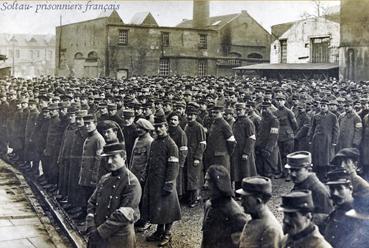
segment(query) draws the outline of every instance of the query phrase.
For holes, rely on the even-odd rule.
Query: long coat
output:
[[[121,126],[122,131],[124,136],[125,145],[127,156],[127,161],[130,161],[132,151],[135,140],[138,136],[137,132],[137,128],[135,123],[130,124],[132,125],[126,126]]]
[[[68,185],[68,202],[74,206],[84,206],[84,204],[88,199],[81,200],[81,196],[84,195],[83,188],[78,184],[79,180],[79,175],[81,168],[81,163],[83,151],[83,144],[87,137],[87,132],[84,126],[77,128],[73,137],[73,141],[71,147],[71,157],[69,170]]]
[[[168,135],[164,137],[159,137],[152,142],[151,147],[149,161],[147,169],[147,176],[144,191],[142,210],[142,215],[143,219],[147,220],[154,224],[168,224],[181,219],[181,212],[176,187],[176,178],[178,174],[179,165],[178,152],[178,148],[172,139]]]
[[[149,158],[151,145],[153,139],[148,132],[147,134],[142,137],[137,137],[134,144],[132,151],[131,158],[129,165],[129,168],[134,175],[138,178],[141,183],[144,183],[146,179],[146,170]]]
[[[125,167],[116,172],[107,174],[101,178],[94,192],[88,201],[88,205],[86,222],[87,230],[95,227],[102,238],[95,243],[89,245],[89,247],[104,248],[124,247],[129,248],[134,248],[136,243],[134,228],[134,222],[138,220],[140,216],[138,207],[141,197],[141,187],[137,178]]]
[[[186,190],[197,190],[202,188],[203,182],[203,154],[205,150],[206,146],[206,136],[204,128],[199,122],[195,121],[193,122],[189,122],[185,128],[185,132],[187,137],[188,142],[187,147],[188,145],[188,153],[184,170],[185,170],[184,174],[185,176]],[[199,160],[200,162],[196,167],[194,164],[194,160]]]
[[[208,135],[207,144],[205,152],[205,170],[212,165],[217,164],[222,165],[230,171],[230,157],[234,149],[235,141],[233,136],[232,129],[226,121],[222,118],[217,118],[219,119],[215,119],[210,128]],[[233,137],[233,142],[228,140]]]
[[[333,157],[334,153],[334,148],[331,144],[337,144],[339,128],[338,130],[338,121],[336,115],[328,111],[327,113],[321,112],[315,115],[312,119],[312,123],[311,127],[309,131],[309,139],[312,144],[311,148],[312,158],[312,162],[314,166],[327,166]]]
[[[316,225],[312,227],[311,226],[309,232],[305,231],[305,235],[300,235],[297,237],[292,237],[289,235],[287,235],[282,239],[280,247],[283,248],[287,248],[291,247],[296,248],[332,248],[332,247],[324,238],[319,231]]]
[[[340,115],[339,120],[339,132],[338,143],[336,148],[336,152],[337,152],[343,148],[359,147],[362,137],[362,127],[363,127],[361,118],[360,117],[356,112],[351,112],[353,113],[344,113]]]
[[[70,168],[70,164],[72,157],[72,146],[75,133],[78,128],[76,124],[72,123],[67,126],[67,127],[64,132],[58,160],[59,168],[59,174],[58,187],[61,195],[67,195],[68,191],[69,172]]]
[[[368,172],[369,170],[369,115],[366,115],[363,119],[363,128],[360,153],[360,159],[361,165],[365,168],[363,168],[365,172]]]
[[[277,248],[283,236],[283,230],[281,225],[273,214],[270,210],[271,209],[267,209],[262,212],[258,218],[250,220],[245,226],[241,234],[239,248]]]
[[[309,145],[308,134],[310,127],[310,123],[311,121],[309,116],[306,112],[300,113],[302,112],[299,112],[296,117],[298,126],[296,131],[295,138],[295,151],[308,151],[309,149]]]
[[[231,172],[232,181],[241,182],[244,177],[254,176],[257,174],[255,162],[255,145],[256,135],[254,125],[250,119],[246,116],[242,116],[237,118],[233,126],[233,132],[237,143],[234,151],[232,155],[232,159]],[[242,159],[243,154],[248,155],[248,159]]]
[[[178,175],[176,180],[176,184],[178,196],[181,196],[185,194],[185,190],[184,175],[183,170],[186,159],[188,152],[187,142],[188,143],[187,137],[185,133],[182,128],[178,125],[177,127],[169,127],[168,131],[169,135],[173,140],[176,144],[179,151],[179,170]]]
[[[215,200],[208,200],[205,204],[204,216],[202,228],[203,235],[201,244],[201,248],[234,248],[238,247],[239,240],[232,239],[232,237],[236,237],[241,233],[243,228],[247,221],[246,215],[244,214],[242,209],[233,199],[229,198]]]
[[[79,185],[94,188],[99,180],[99,173],[101,158],[100,156],[103,150],[104,144],[105,146],[105,141],[101,134],[96,130],[88,134],[88,136],[84,142],[83,147],[83,151],[81,163],[81,169],[79,175]]]
[[[37,147],[33,139],[32,139],[34,132],[40,131],[38,129],[38,122],[39,112],[36,108],[35,110],[30,111],[28,115],[26,120],[25,135],[25,160],[31,161],[35,161],[40,160],[40,157],[38,152],[37,151]]]

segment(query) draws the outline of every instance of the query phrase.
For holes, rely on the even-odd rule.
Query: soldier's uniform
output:
[[[336,149],[336,152],[342,149],[343,148],[349,148],[354,147],[358,148],[360,146],[362,135],[362,122],[360,117],[353,109],[353,112],[349,113],[344,113],[340,115],[339,120],[339,134],[338,141]]]
[[[87,230],[96,229],[101,238],[93,241],[89,240],[89,247],[104,248],[124,247],[131,248],[136,247],[136,243],[134,227],[134,222],[138,220],[140,216],[138,207],[141,196],[141,188],[138,179],[125,166],[119,169],[103,176],[97,185],[95,190],[88,202],[88,212],[86,220]],[[124,152],[124,145],[119,148],[119,144],[107,145],[104,149],[104,155],[109,156],[113,152],[117,152],[121,147],[121,151]]]
[[[309,115],[305,112],[297,111],[296,119],[298,125],[295,136],[295,151],[305,151],[309,150],[309,145],[308,134],[310,127],[310,123],[311,121]],[[296,107],[299,109],[304,108],[306,107],[300,105]]]

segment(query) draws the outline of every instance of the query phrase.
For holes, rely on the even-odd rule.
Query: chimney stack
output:
[[[209,26],[209,1],[207,0],[193,0],[193,27],[196,28],[205,28]]]

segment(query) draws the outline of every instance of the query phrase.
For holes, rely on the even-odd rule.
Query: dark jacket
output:
[[[241,207],[231,198],[224,198],[216,200],[208,200],[205,204],[204,216],[202,228],[203,235],[202,237],[201,248],[234,248],[238,247],[239,236],[247,221],[246,215],[243,212]]]
[[[317,226],[312,225],[301,232],[293,236],[289,235],[286,235],[281,242],[280,248],[287,248],[289,247],[294,248],[330,248],[332,247],[324,238],[320,233],[317,227]]]
[[[141,197],[141,187],[137,178],[125,167],[117,171],[107,174],[101,178],[94,192],[88,202],[87,218],[86,219],[87,230],[97,227],[98,233],[103,238],[96,243],[88,246],[91,247],[103,248],[124,247],[131,248],[135,247],[135,234],[133,225],[140,217],[139,208],[138,208]]]
[[[142,217],[154,224],[168,224],[181,219],[181,212],[176,187],[176,178],[178,175],[179,166],[178,149],[173,140],[168,135],[164,137],[159,137],[153,141],[151,145],[149,161],[147,169],[147,176],[144,191],[142,210]]]

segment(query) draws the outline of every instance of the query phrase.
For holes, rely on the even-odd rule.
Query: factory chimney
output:
[[[205,28],[209,26],[209,1],[207,0],[193,0],[193,27],[196,28]]]

